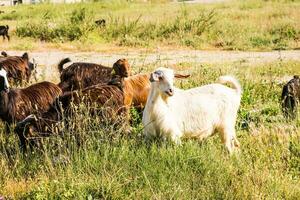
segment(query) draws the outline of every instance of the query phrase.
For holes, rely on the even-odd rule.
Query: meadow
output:
[[[192,75],[187,79],[175,81],[176,86],[185,89],[212,83],[221,75],[228,74],[234,75],[240,82],[243,88],[243,94],[236,127],[238,140],[241,144],[240,150],[230,157],[217,134],[203,141],[184,140],[180,147],[156,137],[153,141],[145,141],[140,113],[131,109],[132,129],[131,134],[126,134],[123,128],[115,130],[110,124],[98,123],[102,120],[96,117],[90,117],[86,107],[80,106],[77,114],[68,119],[72,125],[67,127],[62,122],[59,126],[64,128],[59,137],[55,135],[42,140],[42,144],[25,153],[20,149],[18,138],[12,131],[8,133],[4,125],[0,123],[0,198],[13,199],[198,199],[299,199],[300,193],[300,117],[293,120],[287,120],[283,117],[280,106],[280,98],[282,87],[292,76],[300,73],[300,60],[279,59],[271,62],[249,62],[245,60],[217,63],[188,61],[174,63],[173,68],[178,72]],[[300,2],[296,0],[258,0],[232,1],[216,4],[177,4],[166,1],[152,1],[152,3],[131,2],[116,0],[74,4],[52,4],[24,5],[0,8],[6,12],[0,15],[1,24],[9,24],[12,37],[10,42],[0,42],[3,50],[46,51],[57,50],[88,51],[109,51],[145,49],[151,51],[157,49],[243,50],[248,51],[295,50],[300,48]],[[131,62],[134,73],[153,71],[163,60],[148,64]],[[42,71],[46,66],[39,66],[41,72],[39,80],[59,80],[53,75]],[[107,19],[106,27],[97,27],[93,21],[102,18]]]
[[[1,24],[10,24],[10,30],[15,41],[13,45],[8,45],[8,49],[41,49],[41,46],[74,50],[101,50],[119,47],[142,48],[180,48],[234,50],[260,50],[299,49],[300,33],[299,11],[300,7],[300,2],[291,0],[271,0],[267,1],[257,0],[232,1],[215,4],[188,4],[170,3],[166,1],[159,1],[152,3],[129,2],[124,0],[104,1],[76,4],[45,4],[10,7],[3,8],[4,14],[0,15]],[[99,19],[106,19],[106,27],[98,26],[93,22]]]
[[[232,156],[228,155],[217,134],[202,142],[191,140],[185,140],[181,146],[176,146],[169,142],[165,143],[159,139],[149,142],[145,142],[142,132],[141,120],[137,112],[132,111],[133,125],[133,132],[127,136],[122,130],[113,130],[110,125],[99,126],[99,119],[89,117],[84,106],[77,115],[70,119],[75,125],[63,130],[62,137],[54,136],[43,140],[43,146],[23,155],[19,148],[17,135],[11,134],[6,134],[2,127],[0,137],[0,194],[9,199],[159,199],[297,199],[300,194],[300,120],[286,121],[282,115],[279,100],[283,83],[282,76],[299,72],[300,62],[296,61],[287,61],[283,62],[279,61],[266,64],[251,64],[240,62],[217,65],[202,65],[195,63],[178,63],[175,69],[183,73],[190,73],[192,77],[187,80],[177,81],[176,85],[181,88],[189,88],[213,82],[220,74],[234,74],[240,81],[244,90],[236,128],[238,138],[241,143],[240,151]],[[154,66],[143,67],[145,71],[153,70]]]

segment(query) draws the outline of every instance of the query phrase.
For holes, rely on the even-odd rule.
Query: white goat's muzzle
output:
[[[172,89],[170,89],[164,92],[169,96],[173,96],[174,94],[174,90]]]

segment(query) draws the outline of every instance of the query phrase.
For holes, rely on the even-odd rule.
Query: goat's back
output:
[[[111,79],[112,75],[112,68],[92,63],[88,63],[78,62],[72,64],[62,71],[60,76],[61,82],[60,84],[63,90],[66,91],[81,89],[94,85],[101,83],[106,83]]]
[[[189,107],[193,107],[197,105],[198,106],[203,110],[213,110],[225,109],[229,105],[239,106],[241,97],[241,95],[235,90],[221,84],[211,84],[203,86],[186,90],[182,90],[178,89],[175,92],[174,96],[175,98],[170,97],[170,103],[172,103],[174,98],[174,103],[178,104],[179,103],[181,102],[187,104],[184,106]],[[222,105],[225,107],[221,108],[221,106]]]
[[[84,89],[80,91],[77,91],[67,92],[58,99],[61,101],[64,108],[69,108],[70,104],[72,103],[78,106],[81,102],[82,103],[86,105],[96,106],[101,109],[102,108],[107,108],[109,109],[116,114],[124,112],[124,97],[123,93],[119,87],[112,85],[103,84],[99,84],[97,85],[91,86]]]
[[[33,113],[41,112],[45,112],[48,110],[55,100],[61,93],[61,89],[55,84],[49,82],[45,82],[47,81],[35,84],[23,89],[19,89],[11,90],[10,93],[10,99],[11,107],[16,107],[13,109],[15,113],[11,114],[14,115],[15,120],[18,121],[23,119],[27,116]]]

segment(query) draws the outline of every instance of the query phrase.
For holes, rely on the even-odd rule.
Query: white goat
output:
[[[180,139],[182,136],[203,139],[218,131],[221,135],[222,140],[230,154],[234,151],[235,147],[239,147],[239,143],[236,137],[235,130],[235,124],[240,103],[242,88],[235,78],[228,76],[223,76],[219,78],[219,83],[207,85],[187,90],[176,89],[173,85],[174,74],[173,70],[165,68],[159,68],[152,73],[150,79],[151,83],[151,87],[143,115],[144,134],[148,136],[161,134],[164,138],[169,137],[173,141],[180,144]],[[221,85],[227,83],[231,84],[234,89]]]

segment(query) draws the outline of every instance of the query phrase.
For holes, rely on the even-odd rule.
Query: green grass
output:
[[[300,194],[300,120],[285,121],[279,108],[279,99],[284,76],[299,73],[300,62],[277,62],[266,64],[231,63],[216,66],[212,65],[201,65],[197,63],[180,63],[176,64],[176,70],[185,73],[190,73],[191,77],[186,80],[176,81],[177,86],[183,88],[189,88],[213,82],[220,74],[233,74],[241,81],[244,91],[237,124],[237,135],[241,145],[240,153],[229,156],[217,135],[200,142],[193,140],[185,140],[181,146],[176,146],[168,142],[163,142],[158,139],[152,142],[145,142],[142,133],[142,127],[138,116],[134,111],[134,132],[130,135],[122,135],[122,129],[117,131],[112,130],[110,126],[100,126],[98,119],[86,117],[86,112],[80,113],[72,120],[76,125],[63,130],[64,136],[47,138],[43,142],[43,146],[26,155],[21,154],[15,134],[5,134],[2,127],[0,137],[0,195],[4,196],[9,199],[297,199]],[[149,72],[155,66],[147,66],[142,68]],[[77,145],[79,138],[82,145]]]
[[[77,49],[82,50],[96,49],[106,45],[112,46],[141,47],[156,48],[157,46],[164,47],[177,47],[197,49],[251,50],[294,49],[299,49],[300,31],[299,13],[300,1],[271,1],[255,0],[237,1],[215,4],[201,4],[149,3],[130,3],[120,0],[118,1],[105,1],[97,3],[86,3],[62,5],[45,4],[10,7],[2,9],[7,13],[0,15],[1,23],[11,25],[13,39],[33,38],[36,44],[42,42],[58,44],[63,48],[67,45],[73,46]],[[95,26],[94,21],[102,18],[106,19],[108,25],[104,28]],[[7,47],[12,49],[17,48],[13,43]],[[39,45],[29,44],[33,48],[38,48]],[[81,45],[77,45],[79,40]]]

